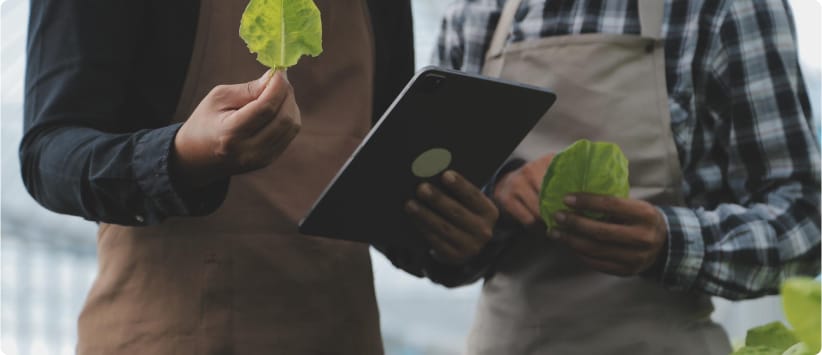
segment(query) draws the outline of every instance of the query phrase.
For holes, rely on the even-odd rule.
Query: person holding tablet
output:
[[[32,0],[26,75],[25,134],[19,150],[23,179],[30,193],[46,208],[101,223],[98,234],[99,273],[79,319],[77,354],[383,354],[368,245],[308,237],[297,233],[297,223],[317,196],[413,74],[413,63],[410,1],[317,0],[325,25],[324,52],[319,58],[305,59],[285,74],[267,74],[236,33],[246,1],[188,0],[180,1]],[[480,200],[482,216],[495,217],[493,206],[476,188],[449,174],[445,180],[470,200]],[[470,218],[472,228],[480,223]]]
[[[502,214],[494,236],[479,256],[462,265],[430,277],[451,287],[486,277],[468,348],[468,354],[729,354],[731,349],[724,331],[710,320],[712,295],[739,300],[777,293],[781,280],[792,275],[818,275],[820,268],[820,155],[807,93],[798,61],[793,21],[786,0],[736,0],[704,1],[462,0],[452,5],[443,22],[434,61],[441,66],[547,87],[557,93],[557,104],[526,140],[530,141],[488,187]],[[604,213],[609,217],[604,222],[569,213],[555,215],[561,226],[546,235],[537,204],[540,181],[554,154],[581,137],[620,144],[630,163],[632,193],[629,199],[577,194],[567,195],[565,203],[577,209]]]

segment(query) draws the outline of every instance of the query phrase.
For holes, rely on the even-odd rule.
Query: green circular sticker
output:
[[[450,151],[442,148],[433,148],[424,152],[417,157],[412,164],[412,173],[419,178],[428,178],[436,175],[447,169],[451,163],[452,159],[452,155]]]

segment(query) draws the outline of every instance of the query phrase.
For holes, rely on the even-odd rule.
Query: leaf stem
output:
[[[281,0],[281,17],[282,15],[281,24],[281,54],[280,63],[285,64],[286,56],[285,51],[286,53],[286,42],[287,38],[286,29],[285,3],[284,5],[285,0]]]

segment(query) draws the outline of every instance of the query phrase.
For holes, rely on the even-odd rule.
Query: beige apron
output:
[[[158,226],[141,228],[102,224],[98,234],[99,273],[80,318],[78,353],[82,355],[167,354],[383,354],[368,245],[300,236],[295,223],[307,212],[314,200],[370,129],[374,54],[365,0],[317,0],[323,17],[325,51],[319,58],[305,58],[288,72],[302,113],[303,129],[284,154],[270,167],[232,179],[226,201],[218,211],[209,217],[172,219]],[[239,21],[247,0],[203,0],[192,60],[175,120],[184,120],[214,85],[252,81],[265,71],[238,37]]]
[[[468,346],[468,354],[626,354],[635,355],[650,354],[727,355],[731,350],[724,331],[709,319],[713,308],[709,297],[700,294],[668,292],[657,283],[640,278],[618,278],[590,270],[566,248],[540,234],[523,237],[503,256],[493,277],[486,281]],[[580,138],[618,143],[629,159],[632,197],[660,204],[681,205],[681,174],[676,148],[672,138],[665,74],[664,46],[661,37],[665,2],[658,0],[639,0],[642,35],[591,34],[553,37],[505,45],[521,0],[508,0],[487,56],[484,74],[553,89],[558,95],[557,103],[517,150],[516,154],[530,160],[564,148]]]

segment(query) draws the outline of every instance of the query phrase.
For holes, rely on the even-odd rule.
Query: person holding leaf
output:
[[[494,235],[476,259],[429,277],[451,287],[486,277],[469,343],[467,354],[728,354],[732,351],[723,329],[711,321],[711,296],[742,300],[777,293],[780,281],[793,275],[818,275],[820,268],[820,155],[809,102],[798,61],[792,16],[785,0],[664,1],[654,0],[597,1],[587,0],[456,0],[444,18],[434,60],[443,66],[549,88],[557,93],[557,102],[487,189],[500,208],[501,216]],[[565,148],[580,139],[615,143],[627,156],[631,197],[587,193],[578,187],[615,171],[589,164],[600,152]],[[560,175],[571,188],[548,202],[540,198],[563,191],[547,185]],[[589,166],[590,170],[552,166],[563,152],[563,164]],[[542,214],[547,204],[561,205],[554,213]]]
[[[24,138],[19,150],[26,188],[46,208],[100,222],[98,237],[99,273],[80,316],[78,354],[379,354],[383,353],[368,245],[298,235],[297,223],[413,73],[410,1],[319,0],[253,1],[182,0],[178,1],[31,0]],[[470,220],[493,225],[496,209],[480,191],[451,172],[446,185],[482,204],[484,215]],[[316,56],[296,63],[302,53]]]

